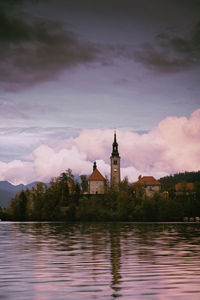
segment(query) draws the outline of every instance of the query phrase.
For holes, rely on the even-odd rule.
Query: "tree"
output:
[[[69,197],[69,184],[71,185],[71,183],[69,183],[69,180],[68,174],[63,172],[58,178],[58,183],[57,190],[58,188],[58,193],[60,193],[61,199],[60,198],[62,205],[67,204],[67,201]]]
[[[32,206],[32,214],[31,218],[34,220],[38,220],[39,221],[43,219],[42,215],[43,213],[43,209],[45,202],[45,197],[47,190],[47,185],[41,182],[38,182],[36,187],[35,188],[33,187],[30,193],[29,197],[29,201],[31,202],[30,206]]]
[[[137,199],[141,199],[139,200],[143,199],[145,192],[145,191],[142,185],[138,183],[135,183],[134,185],[134,189],[133,191],[135,195],[136,200]]]
[[[143,212],[143,215],[144,221],[149,221],[149,222],[153,221],[157,221],[157,208],[156,201],[155,197],[149,198],[150,197],[145,197],[142,202],[141,208]]]
[[[80,185],[78,181],[77,180],[74,184],[73,195],[73,200],[72,201],[76,202],[74,203],[78,205],[79,197],[80,199],[81,190]]]
[[[82,194],[86,192],[88,192],[88,179],[86,175],[80,175],[81,181],[81,190]]]
[[[121,190],[123,191],[119,191],[117,195],[117,216],[118,220],[125,221],[130,221],[133,217],[134,204],[134,200],[132,196],[128,191],[125,191]]]
[[[26,215],[27,202],[27,198],[25,193],[26,192],[22,190],[19,194],[18,194],[12,199],[10,207],[10,211],[14,219],[17,220],[23,221],[26,220],[27,216]]]
[[[120,191],[124,190],[122,191],[128,191],[129,187],[128,177],[127,176],[120,182],[119,187]]]
[[[158,204],[158,221],[182,221],[184,215],[183,208],[182,204],[178,202],[171,199],[159,199]]]

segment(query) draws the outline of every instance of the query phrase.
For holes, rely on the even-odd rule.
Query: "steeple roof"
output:
[[[96,167],[93,172],[90,176],[88,180],[91,181],[104,181],[105,179],[102,175],[98,170]]]
[[[117,140],[116,137],[116,130],[114,133],[114,141],[112,145],[113,149],[112,147],[112,152],[111,156],[114,157],[119,157],[118,146]]]

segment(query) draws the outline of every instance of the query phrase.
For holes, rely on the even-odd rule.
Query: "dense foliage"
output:
[[[172,175],[163,177],[159,179],[159,180],[162,185],[162,186],[164,189],[168,189],[174,187],[175,185],[176,184],[180,182],[190,182],[195,183],[200,182],[200,171],[196,172],[189,172],[179,173]]]
[[[106,191],[104,195],[89,195],[86,193],[87,189],[87,176],[81,176],[81,183],[75,180],[71,170],[69,169],[58,177],[52,179],[48,185],[43,183],[38,183],[36,187],[22,191],[12,199],[10,207],[6,213],[1,212],[4,219],[26,221],[150,221],[182,221],[185,216],[190,217],[200,216],[200,184],[195,185],[195,192],[190,192],[186,191],[177,196],[169,184],[169,192],[157,194],[150,198],[145,196],[143,187],[138,184],[129,183],[127,177],[121,182],[118,191],[106,185]]]

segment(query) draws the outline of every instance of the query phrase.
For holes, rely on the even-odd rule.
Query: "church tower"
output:
[[[118,150],[118,144],[116,138],[116,130],[114,133],[114,141],[112,147],[112,153],[110,158],[111,164],[111,186],[115,187],[119,187],[118,186],[120,182],[120,158]]]

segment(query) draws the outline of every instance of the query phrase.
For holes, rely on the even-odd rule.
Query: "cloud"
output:
[[[37,175],[40,180],[48,181],[50,177],[58,176],[62,172],[69,168],[71,168],[75,174],[89,174],[92,167],[92,163],[86,160],[86,153],[79,152],[77,148],[73,147],[69,149],[63,149],[57,152],[53,149],[45,145],[41,145],[40,147],[36,149],[33,153],[34,163],[34,168]]]
[[[18,104],[12,100],[4,99],[0,99],[0,116],[4,118],[4,117],[11,118],[15,117],[24,119],[28,119],[28,115],[26,111],[26,108]]]
[[[133,0],[135,1],[129,0],[103,0],[99,1],[87,0],[82,1],[82,0],[71,1],[70,3],[64,0],[60,0],[61,5],[66,8],[77,8],[84,12],[85,11],[90,11],[94,14],[98,13],[99,14],[106,16],[108,15],[111,16],[113,15],[118,17],[121,16],[129,17],[129,16],[137,18],[138,17],[145,16],[147,17],[149,12],[154,18],[159,15],[161,19],[166,17],[169,13],[173,18],[173,9],[181,8],[184,13],[185,9],[193,12],[199,8],[200,4],[200,0],[174,0],[164,1],[160,2],[160,0]],[[180,13],[178,17],[185,18]],[[177,16],[177,10],[175,12]]]
[[[191,114],[190,118],[170,116],[165,119],[149,132],[141,135],[130,131],[117,131],[117,137],[121,159],[121,168],[122,178],[128,175],[129,181],[136,181],[139,175],[152,175],[158,178],[173,173],[187,171],[196,171],[200,170],[200,161],[199,157],[200,149],[200,108]],[[13,183],[29,183],[30,181],[39,180],[46,182],[51,178],[57,176],[66,169],[71,168],[74,174],[91,174],[93,161],[96,160],[98,168],[103,175],[109,176],[110,164],[110,156],[112,148],[113,134],[113,129],[102,130],[98,129],[92,130],[83,129],[77,137],[68,138],[62,141],[57,140],[55,143],[43,143],[30,153],[30,161],[24,161],[16,160],[6,163],[0,161],[0,180],[8,180]]]
[[[4,181],[5,180],[11,182],[11,183],[16,185],[22,183],[27,184],[25,183],[32,182],[36,179],[36,174],[34,171],[32,162],[23,162],[19,160],[15,160],[8,163],[0,162],[0,181]]]
[[[9,14],[7,9],[0,7],[0,66],[1,70],[0,77],[0,87],[8,90],[26,86],[33,85],[39,82],[49,80],[57,76],[66,68],[71,68],[80,64],[84,64],[92,62],[97,58],[100,52],[97,46],[88,41],[78,39],[74,33],[64,28],[61,23],[48,20],[37,20],[30,17],[28,21],[26,16],[22,14],[22,18],[19,18],[13,14]]]
[[[69,127],[64,127],[4,127],[0,127],[0,140],[1,138],[0,156],[2,161],[7,162],[14,160],[28,160],[32,159],[31,152],[42,144],[46,144],[46,145],[51,147],[55,147],[57,151],[70,146],[68,145],[72,145],[73,138],[79,135],[80,130],[75,128]]]
[[[187,38],[175,35],[173,31],[159,34],[156,38],[156,44],[154,47],[152,44],[148,43],[143,44],[141,48],[137,50],[134,50],[134,56],[136,60],[142,63],[146,66],[152,69],[162,72],[176,72],[184,70],[193,66],[196,66],[200,64],[200,21],[194,27]]]
[[[156,46],[146,43],[137,50],[135,45],[130,45],[124,44],[119,40],[116,45],[107,44],[107,45],[98,44],[82,39],[73,32],[69,30],[69,25],[64,24],[50,20],[41,16],[37,18],[29,15],[22,10],[23,5],[29,7],[27,1],[19,0],[0,0],[0,7],[0,88],[6,90],[13,90],[30,86],[46,81],[56,79],[64,70],[71,70],[80,65],[87,65],[95,62],[104,64],[104,66],[116,63],[115,58],[120,59],[125,58],[138,61],[148,67],[163,72],[176,72],[197,64],[199,64],[199,28],[198,23],[188,39],[181,37],[173,37],[170,33],[165,34],[165,39],[161,39],[162,33],[157,39]],[[94,5],[93,1],[78,1],[71,3],[64,1],[54,4],[54,1],[29,1],[35,4],[38,2],[43,2],[47,15],[49,11],[55,7],[58,12],[67,10],[68,14],[72,13],[77,18],[77,8],[83,10],[83,16],[88,17],[88,25],[93,24],[91,17],[98,13],[97,18],[101,19],[104,15],[111,20],[117,20],[116,25],[120,27],[121,16],[130,17],[138,22],[138,17],[145,24],[150,22],[155,19],[159,22],[162,18],[170,20],[171,14],[173,20],[177,19],[184,24],[185,20],[182,16],[178,16],[172,13],[180,8],[184,8],[184,13],[188,7],[188,17],[199,7],[199,1],[170,1],[166,3],[161,3],[158,1],[150,1],[145,0],[135,1],[100,1]]]
[[[3,97],[4,98],[0,98],[0,114],[1,120],[10,118],[21,119],[33,119],[33,114],[36,113],[36,116],[40,115],[44,116],[44,114],[49,114],[50,112],[54,112],[54,113],[59,109],[54,105],[50,104],[46,105],[38,102],[36,106],[35,103],[20,101],[18,101]]]

